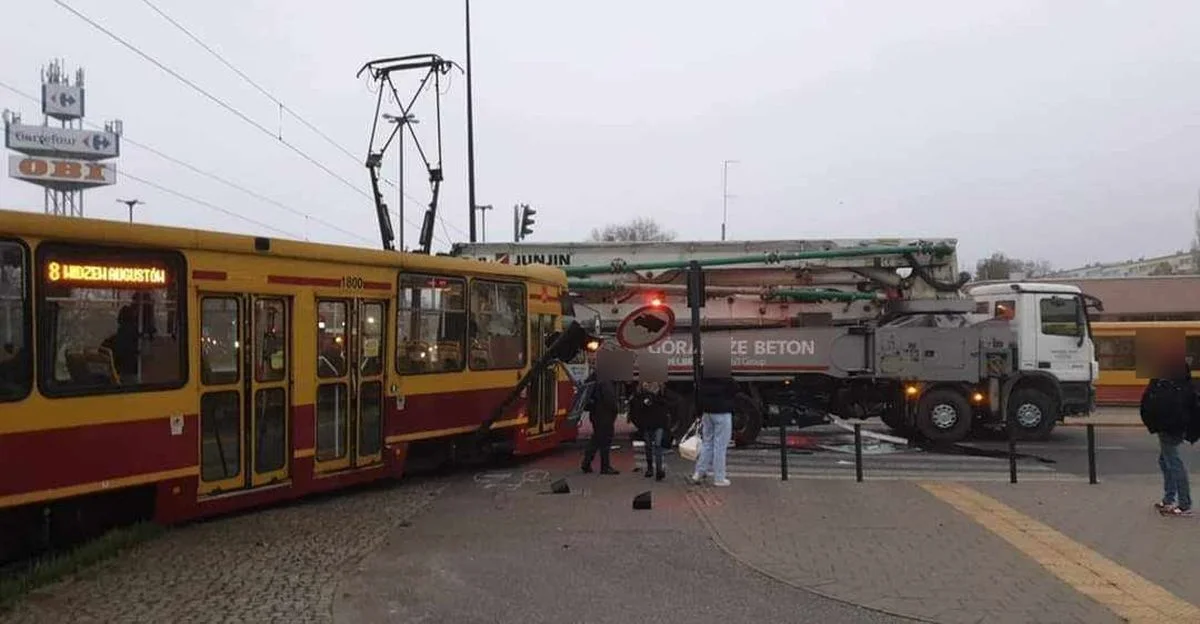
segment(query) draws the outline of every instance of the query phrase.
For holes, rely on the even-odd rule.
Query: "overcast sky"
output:
[[[1200,2],[1071,0],[794,2],[681,0],[574,2],[555,0],[476,0],[472,8],[478,202],[497,206],[487,221],[491,241],[511,238],[511,205],[526,201],[539,212],[532,241],[580,240],[595,226],[649,214],[684,239],[718,239],[722,207],[722,160],[734,158],[729,180],[730,239],[904,236],[958,238],[964,269],[995,249],[1064,267],[1166,253],[1189,246],[1200,175]],[[0,81],[37,96],[40,67],[53,57],[86,69],[88,120],[123,119],[126,136],[294,208],[354,231],[357,238],[322,227],[125,143],[117,168],[290,233],[328,242],[379,245],[364,166],[375,95],[354,74],[368,58],[431,52],[465,64],[462,3],[352,0],[326,4],[255,0],[200,2],[152,1],[304,118],[353,152],[354,160],[285,114],[282,137],[357,186],[351,189],[49,0],[6,9]],[[278,107],[141,2],[65,1],[275,133],[281,125]],[[272,235],[262,227],[127,180],[86,194],[86,214],[98,218],[126,218],[117,197],[143,199],[139,221]],[[438,242],[467,240],[465,81],[457,71],[443,87],[444,170]],[[0,178],[0,206],[41,211],[40,188]],[[0,87],[0,106],[24,113],[24,122],[40,123],[39,105]],[[405,182],[413,198],[428,201],[428,185],[411,150]],[[416,111],[422,140],[433,147],[433,99],[424,96]],[[400,90],[413,91],[418,74],[405,74]],[[409,200],[408,221],[420,223],[419,207]],[[394,180],[398,164],[390,154],[384,172]]]

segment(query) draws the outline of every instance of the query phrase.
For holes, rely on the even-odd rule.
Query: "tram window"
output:
[[[0,402],[18,401],[30,393],[32,382],[32,355],[29,345],[32,322],[29,310],[26,256],[24,247],[17,243],[0,241]]]
[[[1136,354],[1136,342],[1134,336],[1099,336],[1094,339],[1097,360],[1102,371],[1129,371],[1136,370],[1137,359]]]
[[[467,336],[467,317],[465,299],[466,284],[464,279],[434,276],[405,274],[399,277],[399,302],[397,314],[397,368],[400,373],[415,374],[437,372],[456,372],[465,368],[465,347]]]
[[[285,379],[286,366],[288,335],[286,309],[285,301],[278,299],[258,299],[255,303],[255,367],[258,382],[276,382]]]
[[[1041,325],[1041,332],[1045,335],[1077,337],[1081,334],[1081,327],[1078,300],[1074,298],[1056,297],[1048,297],[1040,301]]]
[[[360,333],[361,337],[358,369],[361,375],[368,376],[380,375],[383,371],[383,361],[381,352],[384,339],[384,308],[381,303],[371,302],[362,304],[360,311]]]
[[[52,396],[62,396],[180,388],[186,379],[186,347],[180,333],[185,326],[181,300],[184,285],[182,257],[175,253],[44,244],[38,251],[39,289],[39,369],[43,391]]]
[[[1200,336],[1185,336],[1185,351],[1188,363],[1193,370],[1200,366]]]
[[[473,279],[471,286],[470,358],[471,368],[477,370],[522,368],[525,364],[526,354],[526,294],[523,284],[504,283]]]
[[[319,301],[318,306],[318,347],[317,360],[318,375],[323,378],[331,378],[344,377],[347,373],[346,359],[347,339],[347,304],[342,301]]]
[[[201,373],[202,383],[206,385],[218,385],[235,383],[240,379],[241,341],[239,334],[240,324],[240,302],[237,298],[227,297],[205,297],[201,303]]]

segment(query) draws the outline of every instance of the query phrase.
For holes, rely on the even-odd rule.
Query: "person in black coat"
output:
[[[661,391],[661,384],[646,382],[641,384],[637,393],[630,399],[629,410],[630,420],[637,429],[645,445],[646,466],[644,476],[648,478],[654,475],[659,482],[666,477],[663,465],[663,443],[669,424],[669,407]]]
[[[591,397],[589,401],[589,418],[592,425],[593,433],[586,448],[581,468],[584,473],[592,473],[592,463],[598,450],[601,466],[599,473],[609,475],[620,474],[611,466],[611,449],[615,428],[615,423],[620,406],[619,390],[615,381],[597,378],[593,372],[591,379],[593,384]]]
[[[1157,374],[1148,384],[1141,399],[1140,414],[1143,422],[1149,432],[1158,436],[1160,444],[1159,465],[1163,475],[1164,491],[1162,499],[1154,505],[1163,515],[1188,516],[1192,514],[1192,503],[1187,469],[1178,451],[1185,438],[1192,442],[1200,438],[1197,396],[1192,381],[1190,368],[1183,353],[1169,350],[1160,356]]]

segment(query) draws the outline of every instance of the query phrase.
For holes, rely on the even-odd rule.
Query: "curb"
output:
[[[720,533],[704,513],[696,501],[694,492],[689,489],[685,494],[687,502],[702,524],[709,533],[711,538],[718,548],[737,563],[764,577],[792,588],[801,591],[854,608],[902,619],[925,624],[941,624],[937,621],[856,603],[850,600],[832,595],[791,581],[773,573],[735,553],[720,537]]]
[[[1074,422],[1063,422],[1059,426],[1070,427],[1084,427],[1091,425],[1100,428],[1141,428],[1145,426],[1139,422],[1117,421],[1095,421],[1091,422],[1083,421],[1076,421]]]

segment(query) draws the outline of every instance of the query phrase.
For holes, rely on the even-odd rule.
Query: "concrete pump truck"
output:
[[[895,430],[942,443],[961,441],[979,429],[1000,429],[1010,422],[1020,439],[1045,439],[1065,415],[1085,415],[1093,410],[1098,369],[1087,313],[1102,304],[1073,286],[1032,282],[993,282],[968,285],[970,275],[958,272],[955,239],[843,239],[734,242],[547,243],[484,243],[455,245],[453,254],[487,261],[558,266],[569,273],[574,320],[610,336],[629,313],[644,305],[671,306],[678,321],[672,334],[646,351],[669,359],[669,391],[676,402],[676,434],[691,424],[691,345],[685,271],[690,261],[698,261],[705,273],[705,304],[701,311],[702,340],[720,340],[731,352],[731,368],[741,390],[734,415],[735,443],[752,444],[764,425],[831,414],[846,418],[878,417]]]

